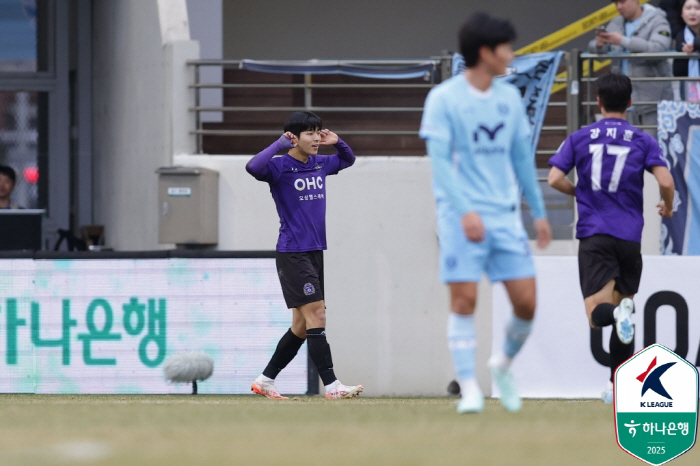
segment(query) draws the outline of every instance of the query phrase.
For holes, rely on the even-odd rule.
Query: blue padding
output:
[[[344,64],[340,61],[328,60],[290,61],[282,63],[272,61],[242,60],[240,68],[252,71],[273,73],[296,74],[341,74],[366,78],[387,79],[412,79],[430,76],[435,67],[433,62],[425,62],[417,65],[407,66],[364,66]]]

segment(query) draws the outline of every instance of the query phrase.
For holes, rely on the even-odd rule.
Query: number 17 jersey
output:
[[[667,166],[658,143],[651,136],[622,119],[606,118],[568,136],[555,155],[550,158],[549,163],[566,173],[576,166],[578,180],[575,191],[579,217],[576,230],[576,238],[584,238],[598,234],[606,234],[624,240],[641,242],[643,223],[643,199],[644,171],[656,166]]]

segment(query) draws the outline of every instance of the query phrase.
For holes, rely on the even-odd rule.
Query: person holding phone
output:
[[[657,53],[671,50],[671,29],[664,11],[647,3],[641,5],[639,0],[612,0],[621,16],[613,18],[602,31],[596,30],[595,38],[589,43],[589,51],[596,53],[618,53],[622,52],[641,53]],[[635,104],[635,102],[655,102],[674,99],[670,80],[662,82],[639,82],[634,85],[632,93],[633,106],[627,113],[627,120],[635,126],[656,126],[656,104]],[[632,59],[621,59],[613,60],[612,69],[613,73],[621,73],[631,77],[672,77],[671,69],[667,60],[659,58],[642,60]],[[657,130],[646,128],[647,132],[655,137]]]

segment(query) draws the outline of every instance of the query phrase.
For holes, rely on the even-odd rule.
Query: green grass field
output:
[[[506,413],[496,400],[487,400],[486,410],[478,415],[457,415],[451,398],[359,398],[352,400],[328,401],[319,397],[300,397],[285,401],[274,401],[252,396],[88,396],[0,395],[0,465],[149,465],[319,465],[330,466],[351,464],[382,465],[628,465],[643,464],[620,449],[615,440],[612,407],[596,400],[526,400],[520,414]],[[700,448],[696,447],[670,463],[675,466],[700,464]]]

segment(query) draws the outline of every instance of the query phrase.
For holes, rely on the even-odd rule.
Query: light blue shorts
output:
[[[519,213],[506,215],[510,217],[517,215],[512,222],[492,221],[487,217],[481,216],[487,231],[483,242],[472,242],[467,239],[461,225],[460,217],[450,209],[438,209],[438,230],[440,245],[440,276],[443,283],[464,282],[479,282],[485,271],[491,282],[496,282],[535,277],[535,270],[527,234],[519,218]]]

